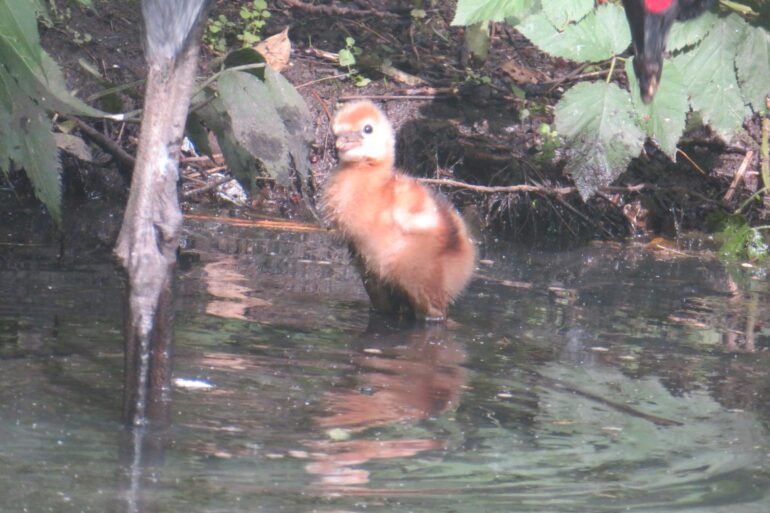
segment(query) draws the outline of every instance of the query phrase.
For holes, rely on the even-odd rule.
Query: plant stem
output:
[[[763,187],[766,191],[770,185],[770,163],[768,160],[768,154],[770,149],[770,145],[768,139],[770,132],[770,119],[767,114],[762,118],[761,129],[760,156],[760,170]]]
[[[610,83],[611,80],[613,75],[616,62],[616,58],[614,55],[613,57],[610,64],[610,68],[606,79],[606,83]]]

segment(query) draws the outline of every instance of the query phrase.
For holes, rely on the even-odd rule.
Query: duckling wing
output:
[[[397,177],[394,186],[393,219],[397,226],[403,231],[408,233],[419,232],[427,232],[438,229],[441,224],[441,219],[438,205],[430,191],[411,178],[402,175]]]

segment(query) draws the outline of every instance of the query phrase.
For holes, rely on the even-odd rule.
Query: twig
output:
[[[448,86],[439,88],[433,87],[424,87],[408,89],[403,91],[399,94],[385,95],[347,95],[339,98],[344,101],[367,99],[384,101],[401,100],[433,100],[440,97],[456,96],[459,92],[457,87]]]
[[[207,192],[216,188],[235,179],[235,177],[231,176],[226,176],[213,181],[201,187],[187,191],[186,191],[181,195],[186,198],[197,195],[202,193]]]
[[[333,117],[330,111],[325,102],[315,90],[311,94],[314,96],[320,105],[326,116],[328,121],[331,122],[333,118]]]
[[[689,155],[679,148],[677,148],[677,154],[681,154],[688,162],[690,162],[693,167],[704,176],[707,176],[707,174],[693,159],[689,157]]]
[[[342,74],[334,75],[314,80],[295,86],[295,89],[300,89],[312,85],[326,81],[338,79],[346,77],[350,74],[348,73],[344,73]]]
[[[372,16],[386,18],[399,18],[402,16],[393,12],[370,10],[372,9],[354,9],[332,5],[318,5],[310,4],[300,0],[282,0],[282,2],[293,8],[297,8],[315,14],[320,14],[337,17],[340,16],[353,16],[368,17]]]
[[[562,196],[577,193],[578,189],[574,186],[558,187],[551,187],[536,185],[490,186],[485,186],[470,184],[456,180],[446,179],[417,178],[423,183],[461,188],[483,193],[514,193],[529,192],[552,196]],[[707,203],[720,204],[720,201],[710,198],[685,187],[672,187],[664,188],[649,184],[637,184],[629,186],[607,186],[598,188],[598,192],[617,193],[638,193],[644,191],[658,192],[663,191],[674,191],[693,196]]]
[[[364,99],[384,101],[409,100],[426,100],[424,101],[434,100],[439,96],[435,95],[346,95],[339,98],[342,101],[362,100]]]
[[[124,177],[130,178],[135,162],[134,157],[129,154],[113,141],[89,125],[78,118],[69,115],[68,118],[74,121],[80,130],[108,153],[114,157],[118,163]]]
[[[552,187],[554,188],[526,184],[509,186],[485,186],[470,184],[456,180],[446,179],[421,178],[418,180],[424,183],[469,189],[477,192],[490,193],[505,193],[528,192],[540,193],[548,195],[565,195],[577,192],[577,187]]]
[[[254,220],[237,218],[184,214],[185,219],[197,220],[215,222],[219,222],[235,226],[239,226],[286,231],[307,232],[325,232],[326,230],[316,225],[281,219],[258,219]]]
[[[658,426],[684,426],[682,422],[643,412],[632,407],[624,403],[617,402],[585,390],[579,389],[561,380],[545,376],[539,373],[535,373],[535,377],[541,381],[541,384],[547,384],[551,387],[567,391],[621,412],[646,420]]]
[[[732,200],[735,193],[737,189],[738,185],[743,179],[749,164],[753,158],[753,151],[749,150],[745,156],[741,164],[734,177],[728,190],[723,197],[723,201],[728,202]]]

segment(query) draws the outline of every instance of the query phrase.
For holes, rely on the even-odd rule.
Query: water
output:
[[[448,327],[396,327],[368,315],[366,298],[344,252],[320,232],[289,232],[188,221],[179,279],[172,426],[148,440],[139,462],[131,456],[132,435],[120,425],[122,372],[122,298],[120,277],[104,254],[58,258],[59,246],[40,236],[32,247],[5,233],[0,254],[0,512],[102,512],[106,511],[201,512],[479,511],[492,512],[770,512],[770,453],[768,285],[759,269],[725,268],[702,252],[697,258],[669,248],[601,244],[564,252],[531,251],[490,243],[483,248],[478,277],[450,312],[454,322]]]

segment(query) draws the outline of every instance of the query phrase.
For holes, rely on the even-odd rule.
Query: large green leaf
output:
[[[41,50],[38,57],[39,63],[34,62],[20,53],[19,48],[10,43],[7,39],[0,37],[0,61],[4,64],[18,86],[15,90],[20,94],[31,98],[43,108],[54,111],[97,117],[110,117],[107,113],[91,107],[72,95],[67,89],[65,80],[59,67],[47,53]]]
[[[544,13],[553,26],[560,30],[565,28],[568,23],[578,21],[585,17],[594,7],[594,0],[541,0]]]
[[[303,179],[307,178],[310,170],[309,159],[309,147],[313,140],[313,119],[305,101],[292,84],[279,73],[268,66],[265,70],[265,82],[271,99],[288,133],[289,152],[296,170]]]
[[[41,56],[41,50],[37,28],[36,7],[35,3],[28,0],[0,0],[0,38],[5,43],[15,48],[21,58],[29,61],[34,65],[40,65]]]
[[[625,51],[631,43],[630,32],[623,9],[614,3],[600,6],[577,23],[571,23],[562,31],[557,30],[543,13],[535,14],[527,18],[516,28],[542,50],[554,56],[581,62],[595,62],[608,59]]]
[[[740,44],[735,59],[735,63],[743,98],[746,102],[750,104],[754,112],[766,112],[765,99],[770,92],[770,36],[765,29],[757,27],[751,27],[746,29],[746,36]]]
[[[629,94],[611,82],[579,83],[566,92],[555,108],[555,121],[558,132],[570,142],[566,169],[572,176],[582,197],[585,199],[593,195],[599,188],[607,185],[623,172],[632,158],[639,154],[646,136],[634,121],[633,106]]]
[[[692,108],[700,112],[703,118],[722,138],[729,139],[742,124],[745,113],[744,103],[737,81],[735,71],[735,56],[748,24],[739,16],[732,14],[726,18],[720,19],[696,48],[692,51],[680,53],[671,60],[680,72],[689,95]]]
[[[677,51],[689,46],[695,45],[705,37],[718,20],[717,15],[711,12],[707,12],[700,16],[685,22],[675,23],[671,29],[666,47],[670,51]]]
[[[529,11],[536,0],[458,0],[455,15],[451,23],[454,26],[465,26],[485,21],[502,21],[506,18],[511,17],[520,17],[524,13]]]
[[[645,130],[648,136],[653,137],[660,149],[672,159],[676,157],[677,143],[685,130],[686,118],[689,107],[688,99],[683,79],[678,69],[668,60],[664,61],[661,83],[652,101],[648,105],[643,102],[639,91],[638,80],[633,70],[633,58],[626,63],[629,87],[636,112],[641,116],[641,125]]]
[[[36,196],[47,208],[52,217],[57,224],[61,224],[61,165],[59,159],[57,146],[51,130],[51,122],[43,111],[30,103],[27,109],[19,109],[14,116],[12,128],[18,130],[19,136],[21,157],[18,162],[24,169],[29,180],[33,184]]]
[[[223,74],[219,81],[219,89],[222,102],[230,119],[233,133],[239,144],[253,156],[259,159],[273,178],[282,185],[288,185],[290,180],[291,161],[288,141],[289,134],[280,115],[271,97],[270,89],[261,81],[249,73],[234,71]]]

